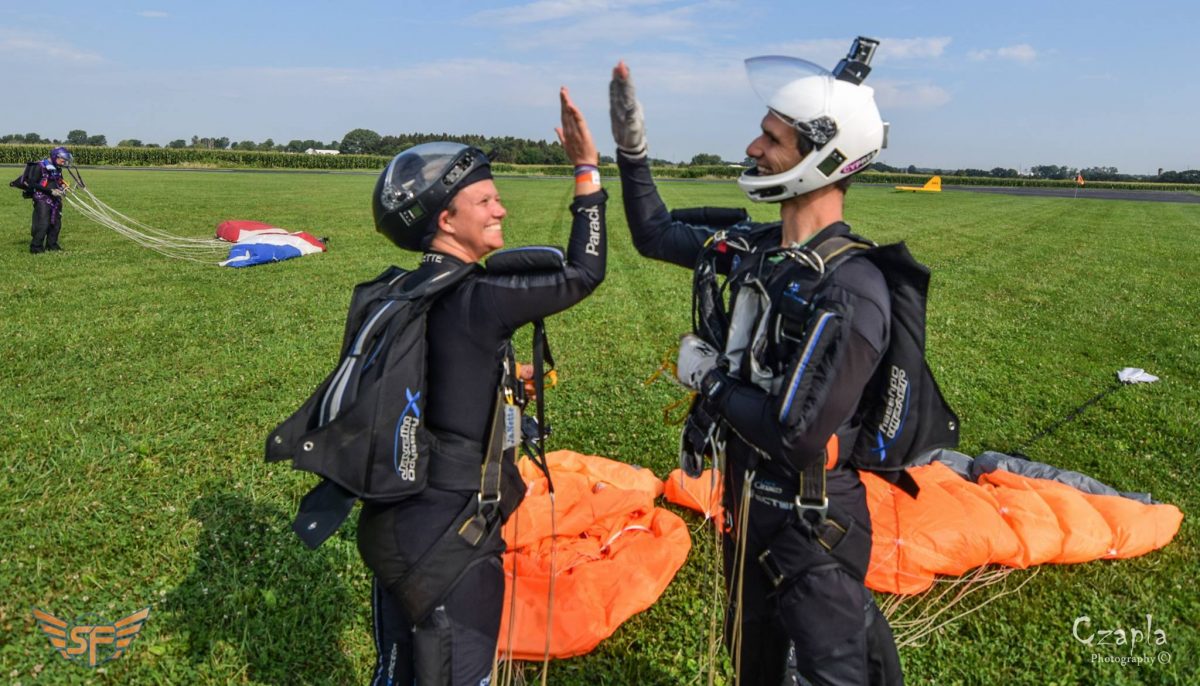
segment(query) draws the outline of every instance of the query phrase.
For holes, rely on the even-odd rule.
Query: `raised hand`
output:
[[[621,60],[614,68],[610,88],[610,114],[613,136],[619,151],[629,158],[638,159],[645,157],[647,153],[643,110],[638,100],[628,66]]]
[[[560,91],[561,113],[562,126],[555,129],[559,139],[563,146],[567,156],[573,165],[598,165],[599,159],[598,153],[585,119],[582,113],[571,100],[567,87],[562,87]]]

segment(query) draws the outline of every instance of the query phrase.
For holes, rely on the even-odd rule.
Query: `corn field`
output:
[[[316,155],[276,152],[185,148],[153,148],[86,146],[70,146],[77,165],[94,166],[302,169],[325,170],[381,170],[390,160],[388,156],[368,155]],[[942,176],[943,185],[1009,187],[1075,187],[1075,181],[1024,177],[1012,178]],[[660,178],[693,178],[732,179],[741,174],[744,168],[725,165],[656,167],[653,175]],[[1200,185],[1145,182],[1109,181],[1087,181],[1084,188],[1153,191],[1200,191]],[[44,158],[48,153],[49,145],[2,144],[0,148],[0,164],[19,164]],[[496,162],[492,168],[498,174],[570,176],[574,169],[568,165],[523,165]],[[865,171],[857,179],[864,183],[921,185],[932,175]],[[616,165],[601,165],[602,176],[617,177]]]

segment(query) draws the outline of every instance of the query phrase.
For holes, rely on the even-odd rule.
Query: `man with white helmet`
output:
[[[650,177],[642,110],[625,63],[617,64],[610,87],[611,113],[626,214],[639,253],[695,270],[694,333],[683,338],[678,359],[678,379],[698,393],[684,430],[680,460],[686,471],[696,475],[705,456],[724,466],[725,574],[730,603],[725,635],[741,684],[782,684],[793,644],[796,671],[811,684],[902,683],[900,663],[890,629],[863,583],[870,555],[870,522],[864,487],[852,463],[864,422],[864,403],[891,344],[892,301],[888,280],[874,262],[858,253],[870,247],[843,223],[843,200],[852,176],[867,167],[885,145],[885,129],[870,88],[861,84],[877,42],[860,38],[834,73],[793,57],[763,57],[746,60],[750,81],[769,107],[745,153],[756,162],[737,182],[752,201],[780,203],[780,221],[762,225],[708,210],[669,214]],[[717,276],[725,276],[729,303],[727,310]]]

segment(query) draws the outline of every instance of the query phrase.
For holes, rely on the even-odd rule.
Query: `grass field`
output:
[[[67,211],[60,254],[28,255],[29,204],[10,191],[0,196],[0,459],[0,681],[27,684],[364,683],[372,658],[367,576],[355,548],[352,521],[316,553],[302,548],[287,526],[312,477],[262,462],[262,440],[310,391],[334,363],[350,288],[391,264],[415,264],[371,230],[368,176],[165,173],[94,170],[87,178],[97,196],[140,222],[192,236],[209,236],[218,220],[247,217],[331,238],[328,254],[243,271],[162,259]],[[929,320],[931,364],[963,423],[963,453],[1019,448],[1040,429],[1104,388],[1122,366],[1142,367],[1163,378],[1159,384],[1122,388],[1028,451],[1033,458],[1087,473],[1122,490],[1146,491],[1192,515],[1200,506],[1197,472],[1200,405],[1200,278],[1200,208],[1195,205],[1043,199],[963,193],[914,196],[866,186],[850,192],[847,214],[856,230],[881,242],[904,239],[934,273]],[[1195,584],[1200,538],[1190,515],[1173,544],[1139,559],[1044,568],[1022,588],[901,653],[909,682],[916,684],[1195,684],[1200,676],[1200,597]],[[642,384],[689,323],[689,273],[640,258],[630,243],[615,181],[611,182],[609,276],[591,300],[547,322],[563,381],[547,398],[554,448],[568,448],[641,464],[664,476],[676,463],[676,429],[662,424],[661,408],[681,395],[671,383]],[[692,557],[657,605],[632,619],[591,655],[551,663],[551,684],[695,684],[707,633],[705,541],[698,533]],[[113,621],[149,605],[153,613],[129,654],[92,672],[54,654],[29,617],[33,606],[70,618],[91,613]],[[565,242],[568,180],[502,179],[509,245]],[[1144,628],[1148,614],[1168,644],[1090,648],[1071,637],[1075,619],[1087,615],[1096,629]],[[734,184],[663,183],[662,192],[671,206],[743,204]],[[1170,662],[1126,665],[1094,661],[1093,656],[1156,655],[1162,651]],[[772,206],[755,206],[756,218],[771,219]]]

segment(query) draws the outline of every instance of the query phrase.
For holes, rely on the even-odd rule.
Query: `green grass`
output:
[[[368,176],[163,173],[92,170],[87,178],[97,195],[132,218],[183,234],[204,237],[224,218],[257,219],[331,238],[329,254],[251,269],[231,270],[163,259],[68,211],[62,241],[67,253],[28,255],[29,206],[13,191],[0,196],[0,342],[0,493],[0,679],[26,684],[363,683],[372,659],[367,576],[355,550],[352,521],[316,553],[304,550],[287,526],[312,477],[262,462],[262,440],[312,389],[334,363],[350,288],[391,264],[415,264],[371,230]],[[957,194],[915,195],[859,186],[848,197],[847,214],[857,230],[881,242],[903,239],[934,271],[929,319],[930,357],[942,387],[963,420],[963,452],[1013,448],[1103,388],[1121,366],[1141,366],[1163,378],[1159,384],[1123,388],[1029,450],[1033,458],[1090,474],[1123,490],[1147,491],[1191,514],[1197,510],[1200,334],[1197,330],[1200,209],[1192,205]],[[1046,567],[1019,592],[1000,599],[901,654],[910,683],[1194,684],[1200,652],[1200,596],[1193,587],[1199,540],[1189,517],[1167,548],[1133,560]],[[681,395],[670,383],[642,384],[689,323],[690,276],[682,270],[641,259],[631,246],[615,183],[611,183],[609,278],[590,300],[548,322],[563,381],[547,398],[556,446],[646,465],[662,476],[675,465],[676,428],[663,425],[660,409]],[[707,634],[708,536],[697,533],[693,556],[657,605],[633,619],[589,656],[551,663],[552,684],[695,684]],[[31,606],[69,618],[92,612],[113,621],[149,604],[153,613],[129,654],[95,672],[67,663],[53,653],[30,619]],[[509,244],[565,243],[570,183],[563,180],[503,179]],[[1100,664],[1070,634],[1075,618],[1088,614],[1095,628],[1142,627],[1147,613],[1167,635],[1173,662],[1148,666]],[[671,206],[744,204],[733,184],[668,183],[661,188]],[[770,219],[772,206],[753,206],[754,217]]]

